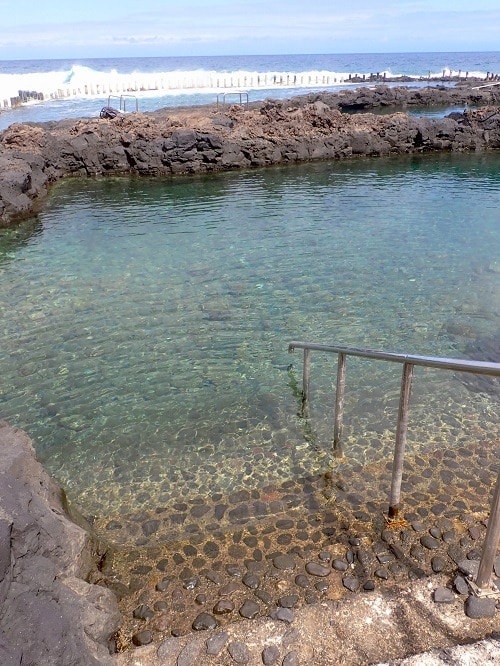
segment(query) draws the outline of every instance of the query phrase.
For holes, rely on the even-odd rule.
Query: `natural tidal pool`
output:
[[[43,211],[37,217],[0,232],[0,304],[1,310],[0,417],[29,432],[41,461],[86,514],[108,519],[192,498],[223,496],[241,490],[256,493],[301,475],[327,471],[337,464],[331,457],[336,356],[312,355],[312,413],[306,421],[299,414],[302,356],[286,353],[289,340],[304,340],[418,354],[499,361],[500,285],[500,154],[448,155],[298,165],[263,170],[170,179],[134,179],[68,180],[55,186]],[[469,380],[450,372],[416,368],[411,403],[408,452],[421,453],[499,437],[498,382]],[[348,363],[344,431],[346,462],[366,464],[390,459],[397,415],[401,365],[349,359]]]

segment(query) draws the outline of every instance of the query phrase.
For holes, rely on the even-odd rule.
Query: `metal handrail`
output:
[[[226,91],[217,93],[216,100],[216,105],[218,110],[219,106],[221,97],[222,103],[222,107],[225,108],[226,104],[226,96],[239,96],[239,105],[243,106],[245,105],[248,110],[249,102],[249,95],[247,91]]]
[[[403,354],[345,346],[329,345],[307,342],[291,341],[288,347],[289,354],[296,349],[304,349],[302,403],[303,411],[307,416],[310,394],[311,352],[316,351],[334,353],[338,355],[334,433],[333,444],[334,454],[339,458],[343,456],[341,440],[343,416],[346,372],[346,357],[351,356],[402,363],[403,367],[396,434],[388,515],[390,521],[394,522],[398,519],[407,431],[409,406],[414,366],[421,366],[500,377],[500,363]],[[488,593],[487,588],[491,588],[491,579],[496,550],[500,539],[500,471],[499,473],[494,494],[482,556],[475,585],[479,593]]]
[[[117,95],[110,94],[108,97],[108,108],[111,104],[111,99],[119,99],[119,108],[120,112],[126,112],[126,102],[127,98],[135,100],[135,111],[138,112],[138,99],[136,95],[127,94]]]

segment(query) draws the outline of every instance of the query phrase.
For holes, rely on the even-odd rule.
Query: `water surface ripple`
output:
[[[323,355],[313,356],[311,420],[303,421],[297,411],[302,356],[286,354],[289,340],[299,339],[421,354],[482,358],[481,349],[498,348],[500,305],[500,155],[483,156],[442,156],[316,164],[196,178],[71,180],[56,185],[40,217],[0,232],[0,304],[1,310],[0,417],[26,429],[34,439],[40,459],[87,513],[112,516],[135,511],[146,501],[167,503],[179,497],[226,493],[237,488],[255,488],[330,467],[336,358]],[[470,440],[498,438],[498,389],[494,382],[471,386],[452,373],[417,368],[412,399],[408,448],[424,452]],[[394,436],[401,367],[349,358],[345,415],[345,448],[348,459],[363,463],[389,456]]]

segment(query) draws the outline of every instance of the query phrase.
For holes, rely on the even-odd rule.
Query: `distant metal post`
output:
[[[413,375],[414,365],[405,361],[403,369],[400,396],[395,449],[392,473],[392,478],[388,518],[398,518],[401,488],[408,421],[408,413]]]
[[[311,360],[311,349],[304,349],[303,372],[303,390],[302,401],[303,409],[307,412],[309,404],[310,386]]]
[[[345,385],[346,369],[346,354],[341,352],[338,355],[337,379],[336,388],[336,396],[335,417],[334,432],[333,447],[334,453],[337,458],[343,457],[343,453],[341,441],[343,421]]]
[[[481,590],[490,585],[491,579],[496,553],[500,538],[500,471],[496,483],[484,545],[480,563],[476,580],[476,586]]]

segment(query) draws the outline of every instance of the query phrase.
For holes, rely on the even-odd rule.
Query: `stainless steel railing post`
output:
[[[333,447],[334,453],[337,458],[343,457],[342,442],[341,442],[343,422],[346,368],[346,354],[341,352],[338,355],[336,391],[335,420],[334,429]]]
[[[309,408],[310,390],[311,359],[311,351],[308,349],[304,349],[303,372],[303,384],[302,403],[303,411],[307,414]]]
[[[492,573],[498,545],[500,540],[500,472],[499,472],[496,483],[484,545],[476,580],[476,586],[481,590],[490,586]]]
[[[410,363],[404,363],[402,376],[396,437],[395,450],[393,463],[391,489],[388,515],[390,519],[398,517],[400,499],[407,431],[409,403],[412,383],[414,366]]]

